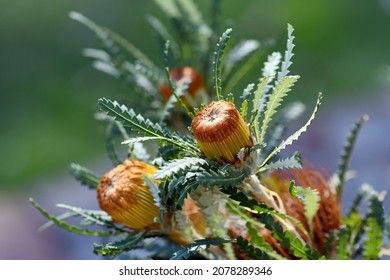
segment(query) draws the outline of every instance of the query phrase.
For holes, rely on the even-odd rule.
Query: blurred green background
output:
[[[102,129],[92,115],[97,109],[96,100],[103,96],[112,97],[119,96],[127,90],[121,83],[93,69],[89,59],[82,57],[81,50],[86,47],[100,47],[100,43],[90,31],[67,16],[73,10],[83,13],[102,25],[109,27],[130,40],[154,59],[160,59],[160,54],[156,48],[150,27],[145,20],[145,14],[162,15],[152,1],[130,0],[57,1],[45,0],[28,1],[24,0],[2,1],[0,12],[0,105],[0,188],[17,189],[31,185],[40,177],[66,170],[71,162],[84,162],[104,153]],[[365,90],[385,86],[387,82],[390,62],[389,1],[343,0],[319,0],[315,1],[283,0],[266,1],[245,0],[239,1],[223,0],[223,18],[233,22],[235,40],[254,38],[259,40],[275,38],[277,50],[284,50],[287,22],[295,27],[296,47],[293,71],[303,77],[294,90],[296,98],[303,98],[313,102],[318,91],[324,92],[328,103],[342,97],[354,99]],[[207,10],[210,1],[197,1],[203,11]]]
[[[98,48],[101,44],[90,31],[67,16],[70,11],[81,12],[101,25],[109,27],[134,43],[154,60],[162,61],[161,50],[157,49],[152,30],[145,20],[147,14],[163,16],[152,0],[71,0],[63,1],[41,0],[0,0],[0,178],[0,258],[31,259],[37,258],[74,259],[93,258],[91,238],[73,235],[57,228],[37,234],[37,228],[46,220],[27,202],[30,195],[52,211],[57,203],[96,208],[96,197],[88,190],[80,186],[67,172],[70,162],[76,162],[101,171],[109,165],[109,159],[105,163],[104,128],[93,116],[97,109],[97,99],[104,96],[115,99],[126,94],[129,89],[118,81],[94,69],[90,60],[82,56],[82,49],[88,47]],[[373,117],[363,132],[352,162],[366,180],[380,189],[390,188],[390,146],[389,141],[390,97],[390,0],[321,0],[311,1],[289,0],[222,0],[222,19],[234,27],[233,40],[250,39],[264,40],[275,39],[274,50],[285,51],[287,22],[294,26],[296,49],[292,73],[302,75],[299,83],[294,87],[292,98],[310,103],[309,112],[319,91],[324,93],[324,102],[315,125],[298,142],[298,150],[304,150],[303,156],[318,157],[316,163],[331,161],[335,167],[339,150],[352,122],[363,113],[368,113]],[[211,0],[196,1],[202,11],[206,12]],[[246,82],[254,82],[260,74],[254,73]]]

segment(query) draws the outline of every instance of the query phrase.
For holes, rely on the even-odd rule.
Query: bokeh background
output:
[[[74,0],[62,1],[40,0],[1,0],[0,19],[0,241],[0,259],[94,259],[91,244],[99,239],[76,235],[54,227],[40,233],[36,229],[46,221],[29,203],[28,198],[33,197],[51,212],[59,213],[55,203],[65,203],[82,207],[97,208],[95,193],[80,185],[67,173],[70,162],[78,162],[102,175],[111,165],[105,154],[103,128],[94,118],[98,98],[103,96],[113,98],[126,94],[127,88],[118,81],[94,69],[89,60],[81,55],[82,48],[100,47],[100,43],[90,31],[67,16],[70,11],[78,11],[127,38],[155,60],[161,61],[161,53],[156,47],[152,30],[144,18],[149,14],[160,16],[164,15],[152,1],[130,0]],[[319,91],[324,93],[324,101],[318,117],[307,133],[292,147],[317,166],[325,167],[332,172],[336,169],[340,151],[351,126],[358,117],[367,113],[371,118],[361,131],[350,166],[359,174],[347,184],[344,198],[345,206],[362,183],[372,184],[378,191],[390,191],[390,35],[390,0],[320,0],[314,1],[284,0],[223,0],[222,17],[234,30],[234,40],[254,38],[261,41],[272,38],[276,43],[274,49],[284,52],[287,22],[295,27],[296,46],[292,73],[302,75],[292,94],[292,98],[302,100],[311,108]],[[202,11],[207,11],[209,0],[196,1]],[[385,202],[386,211],[390,215],[389,198]],[[293,129],[303,123],[301,118]],[[263,65],[259,64],[259,74]]]

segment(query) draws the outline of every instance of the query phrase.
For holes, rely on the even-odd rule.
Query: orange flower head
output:
[[[192,121],[192,130],[194,135],[201,150],[208,159],[217,160],[221,160],[228,163],[234,163],[238,161],[237,154],[242,148],[253,147],[253,142],[248,125],[245,122],[233,103],[222,100],[218,101],[214,101],[201,110]]]
[[[139,230],[145,229],[153,224],[154,218],[158,215],[159,209],[154,203],[152,194],[142,177],[145,175],[152,176],[156,172],[156,168],[143,162],[132,160],[127,160],[122,164],[118,165],[103,176],[97,188],[97,196],[100,208],[106,212],[112,217],[113,221],[120,223],[132,229]]]
[[[329,235],[330,231],[339,229],[341,222],[341,205],[337,194],[333,191],[326,178],[312,166],[306,163],[302,169],[297,169],[277,171],[273,172],[267,177],[262,180],[265,185],[272,190],[278,193],[283,202],[287,214],[300,221],[308,232],[309,228],[305,215],[303,202],[289,193],[289,187],[291,180],[295,180],[296,184],[305,188],[308,187],[318,192],[320,199],[320,203],[319,208],[313,220],[313,234],[308,241],[318,250],[322,253],[325,245],[325,240]],[[270,243],[275,245],[277,243],[267,231],[263,229],[262,233]],[[281,247],[276,245],[276,248]]]

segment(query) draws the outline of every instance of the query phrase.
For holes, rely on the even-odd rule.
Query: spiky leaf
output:
[[[344,226],[342,226],[339,231],[338,235],[337,246],[337,252],[336,259],[341,260],[346,260],[350,259],[350,257],[348,245],[349,236],[350,236],[348,229]]]
[[[352,153],[353,148],[355,144],[357,137],[362,125],[367,121],[368,121],[368,115],[364,115],[358,119],[355,123],[350,132],[350,133],[347,138],[346,142],[342,151],[340,160],[337,173],[339,179],[338,181],[337,192],[340,198],[341,197],[343,189],[345,178],[345,177]]]
[[[251,225],[250,223],[247,223],[248,233],[249,234],[251,238],[251,242],[255,248],[259,249],[260,250],[265,254],[272,259],[282,260],[285,259],[285,258],[278,254],[272,247],[263,237],[259,235],[259,230]]]
[[[83,235],[100,236],[109,236],[113,235],[113,232],[107,231],[96,231],[87,229],[83,229],[73,225],[71,225],[58,218],[53,215],[52,215],[34,200],[34,199],[30,198],[30,201],[37,210],[44,216],[48,219],[50,220],[58,226],[66,230],[71,232],[76,233]]]
[[[294,27],[293,29],[292,25],[288,24],[288,33],[287,48],[285,52],[284,59],[281,66],[281,70],[278,74],[278,75],[277,79],[280,80],[284,77],[288,75],[289,71],[289,67],[291,66],[292,62],[291,60],[294,54],[293,51],[294,45],[293,41],[295,37],[293,35]]]
[[[173,260],[178,260],[187,259],[197,254],[202,250],[206,250],[207,249],[211,246],[217,246],[222,244],[231,242],[232,241],[230,238],[226,238],[214,237],[213,238],[209,238],[198,240],[197,239],[194,243],[183,246],[180,250],[176,251],[170,259]]]
[[[214,86],[216,91],[216,95],[219,101],[223,99],[222,92],[221,78],[222,72],[222,67],[224,55],[224,51],[230,38],[230,34],[232,31],[231,27],[224,32],[220,38],[218,43],[217,44],[217,48],[214,54],[215,55],[213,64]]]
[[[207,165],[207,161],[203,159],[199,158],[191,157],[183,157],[185,158],[173,160],[164,165],[155,173],[154,178],[157,179],[162,179],[173,176],[177,173],[182,170],[187,169],[190,167],[197,166]]]
[[[277,110],[284,98],[291,89],[292,86],[296,83],[300,76],[286,76],[277,82],[273,91],[270,95],[266,107],[264,114],[263,121],[260,133],[258,139],[258,143],[263,143],[266,132],[271,121],[273,117],[277,112]]]
[[[384,238],[384,229],[385,225],[383,203],[384,195],[373,195],[370,199],[369,204],[369,208],[366,219],[366,229],[365,227],[366,235],[366,239],[363,246],[364,251],[363,256],[364,259],[380,259],[381,248]]]
[[[294,155],[288,158],[280,159],[275,162],[269,162],[271,163],[265,165],[259,172],[262,172],[268,170],[286,169],[291,168],[289,169],[298,168],[298,169],[302,168],[302,161],[300,153],[296,152]]]
[[[313,119],[314,119],[321,104],[322,96],[321,92],[318,96],[317,102],[316,104],[313,112],[309,119],[303,127],[290,136],[285,140],[268,155],[260,166],[259,169],[265,165],[270,159],[284,149],[289,145],[291,145],[294,141],[298,139],[302,133],[306,131],[308,126],[310,125]]]
[[[100,177],[88,169],[78,164],[74,163],[72,163],[69,168],[71,174],[79,181],[84,185],[85,185],[92,189],[96,189],[100,181]]]
[[[311,235],[312,233],[313,235],[313,220],[319,208],[320,204],[320,197],[317,191],[313,189],[309,188],[305,188],[298,186],[297,188],[296,186],[297,193],[297,197],[301,199],[304,203],[304,209],[305,217],[308,223]]]
[[[124,126],[127,126],[136,131],[146,136],[152,137],[156,137],[162,142],[171,144],[177,146],[193,155],[197,155],[198,151],[196,146],[180,138],[172,133],[167,129],[162,127],[158,124],[152,123],[149,119],[145,119],[140,115],[136,115],[132,109],[129,110],[126,106],[120,105],[115,101],[104,98],[99,99],[99,104],[102,110],[106,112],[109,115],[114,117],[118,121],[122,122]]]
[[[109,256],[113,257],[125,252],[139,248],[143,247],[144,243],[143,244],[143,239],[145,235],[145,233],[133,233],[135,234],[130,234],[125,238],[119,241],[114,242],[112,243],[108,243],[104,245],[94,243],[94,249],[93,251],[96,255]]]

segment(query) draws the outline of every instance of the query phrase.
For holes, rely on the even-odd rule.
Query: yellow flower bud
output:
[[[194,135],[201,150],[208,159],[221,160],[228,163],[234,163],[238,161],[237,154],[242,148],[253,147],[253,142],[249,128],[235,107],[233,103],[221,100],[219,101],[214,101],[201,110],[192,121],[192,130]]]
[[[115,222],[122,224],[132,229],[139,230],[145,229],[153,224],[154,218],[158,215],[159,209],[154,203],[153,196],[148,187],[143,180],[143,175],[152,176],[156,172],[156,168],[143,162],[132,160],[126,160],[124,163],[119,165],[107,173],[102,177],[97,189],[97,196],[100,208],[109,214]]]

